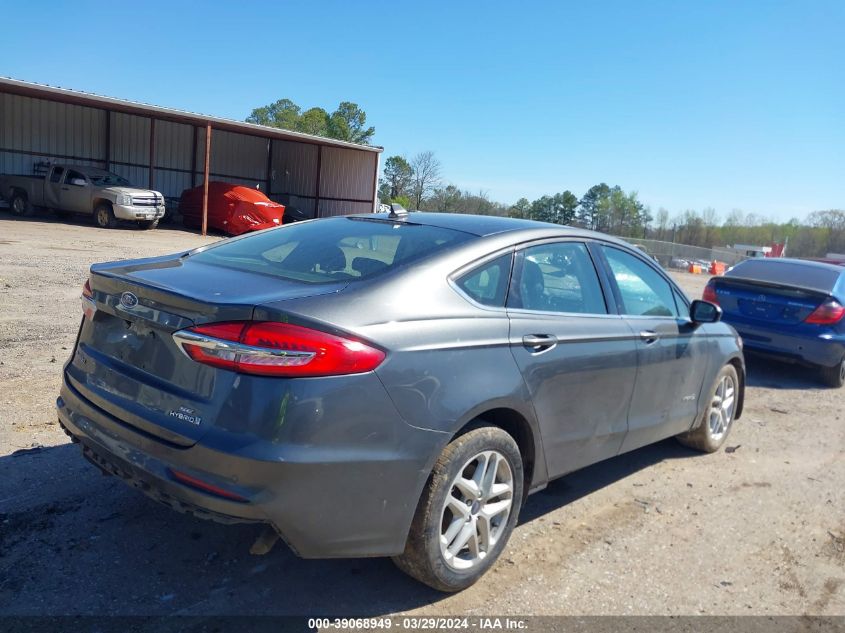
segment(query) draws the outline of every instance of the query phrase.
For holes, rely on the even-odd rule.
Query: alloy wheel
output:
[[[513,504],[513,472],[507,460],[499,451],[481,452],[467,462],[453,481],[443,507],[441,519],[440,548],[444,560],[449,567],[458,570],[466,570],[480,563],[493,549],[506,530]]]
[[[710,434],[712,439],[717,442],[726,434],[733,419],[735,404],[735,398],[736,390],[734,380],[732,376],[727,375],[722,377],[714,393],[708,417],[708,422]]]

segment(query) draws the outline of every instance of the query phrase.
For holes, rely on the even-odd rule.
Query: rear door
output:
[[[510,348],[528,387],[540,426],[550,475],[554,477],[617,454],[627,431],[627,414],[636,379],[637,346],[628,324],[606,303],[607,279],[602,282],[585,241],[559,240],[531,245],[518,251],[508,297],[507,308],[510,321]]]
[[[54,166],[49,173],[44,183],[44,193],[45,205],[51,208],[61,208],[61,190],[63,177],[65,172],[65,168],[60,166]]]
[[[684,297],[652,263],[626,250],[605,244],[599,249],[612,283],[615,300],[635,338],[639,357],[636,383],[628,416],[629,432],[623,446],[624,452],[688,430],[695,420],[698,411],[704,377],[707,371],[709,341],[704,329],[689,320],[688,306]]]

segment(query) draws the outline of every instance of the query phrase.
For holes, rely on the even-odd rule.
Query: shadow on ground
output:
[[[309,561],[298,559],[281,543],[266,557],[251,556],[247,551],[261,529],[253,525],[224,526],[181,515],[144,497],[113,477],[104,477],[83,459],[76,444],[28,450],[0,458],[0,606],[0,614],[117,614],[186,615],[247,614],[252,615],[313,614],[373,615],[406,610],[440,601],[444,596],[405,577],[386,559]],[[593,466],[556,481],[528,500],[520,520],[524,524],[657,462],[695,454],[669,440]]]
[[[93,216],[81,214],[73,214],[66,217],[60,217],[48,211],[37,210],[30,216],[15,216],[8,212],[8,208],[0,207],[0,224],[7,222],[17,222],[35,224],[45,224],[87,227],[95,227]],[[160,231],[174,231],[200,235],[200,230],[184,227],[182,222],[168,218],[159,224],[155,230]],[[117,230],[136,231],[143,232],[147,230],[142,228],[135,222],[119,220],[115,228],[103,230],[113,231]],[[209,234],[227,237],[224,233],[209,230]]]
[[[822,382],[818,369],[798,364],[784,362],[751,353],[745,353],[748,386],[775,389],[791,389],[810,390],[829,389]]]
[[[388,559],[301,560],[280,544],[269,554],[260,558],[247,553],[261,527],[250,525],[224,526],[181,515],[150,500],[114,478],[103,476],[83,459],[76,444],[20,452],[0,459],[0,614],[234,615],[378,615],[432,604],[447,597],[413,581],[396,570]],[[523,525],[659,462],[698,455],[673,440],[666,440],[569,474],[528,499],[520,517]],[[750,358],[748,376],[750,385],[776,388],[805,389],[823,388],[805,368]]]

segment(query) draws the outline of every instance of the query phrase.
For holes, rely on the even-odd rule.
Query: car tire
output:
[[[439,456],[418,504],[404,552],[392,559],[399,569],[432,588],[445,592],[459,591],[475,583],[496,561],[506,545],[516,523],[523,498],[524,481],[522,456],[513,437],[498,427],[484,425],[475,427],[451,441]],[[488,471],[490,467],[496,467],[491,478]]]
[[[156,228],[159,223],[159,219],[155,220],[151,220],[143,221],[139,222],[140,227],[144,230],[151,230]]]
[[[727,364],[722,368],[709,392],[709,403],[697,426],[688,432],[675,437],[682,444],[694,449],[709,453],[716,452],[725,442],[733,425],[738,403],[740,382],[735,367],[731,364]]]
[[[16,192],[12,197],[10,203],[10,209],[13,214],[19,216],[31,216],[34,210],[25,193]]]
[[[827,386],[834,388],[839,388],[845,385],[845,357],[839,364],[832,367],[828,367],[824,366],[820,367],[820,374],[823,381]]]
[[[97,226],[101,228],[114,228],[117,224],[112,207],[108,204],[102,203],[95,207],[94,214],[94,220]]]

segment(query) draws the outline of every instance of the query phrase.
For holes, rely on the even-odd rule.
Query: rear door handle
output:
[[[552,348],[557,342],[556,336],[543,334],[541,335],[524,335],[522,341],[524,346],[536,352]]]
[[[645,330],[640,332],[640,338],[645,344],[650,345],[658,341],[660,337],[656,332],[649,330]]]

